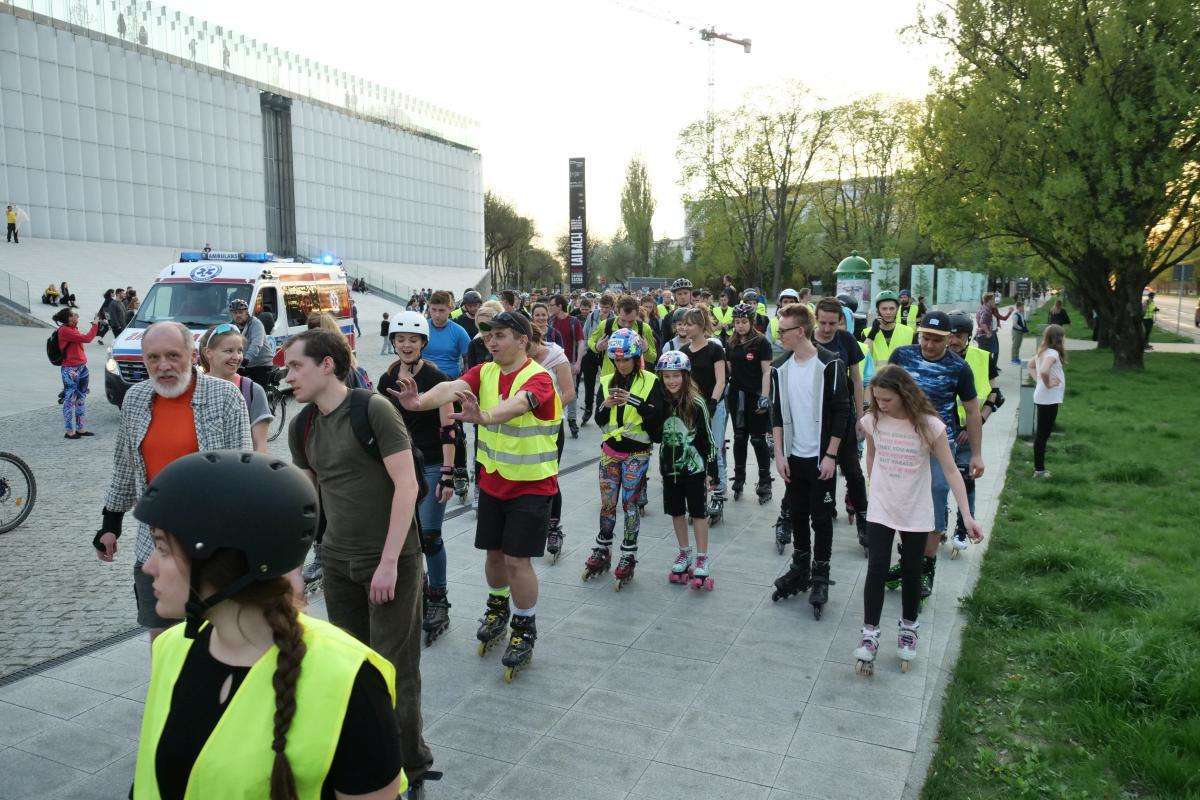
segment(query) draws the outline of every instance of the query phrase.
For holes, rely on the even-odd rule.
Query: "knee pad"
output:
[[[424,555],[429,556],[435,555],[442,551],[443,547],[442,532],[438,530],[427,531],[423,529],[420,532],[421,544],[421,548]]]

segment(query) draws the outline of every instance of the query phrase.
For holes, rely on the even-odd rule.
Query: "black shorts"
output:
[[[162,629],[174,625],[178,620],[164,619],[156,613],[157,601],[153,593],[153,578],[142,570],[142,564],[134,564],[134,589],[137,611],[137,622],[141,627]]]
[[[687,514],[693,519],[704,518],[707,514],[707,483],[705,474],[698,474],[676,479],[663,475],[662,495],[665,515],[677,517]]]
[[[525,558],[542,557],[544,553],[553,496],[545,495],[521,495],[509,500],[500,500],[481,490],[479,494],[475,548],[483,550],[499,550],[508,556]]]

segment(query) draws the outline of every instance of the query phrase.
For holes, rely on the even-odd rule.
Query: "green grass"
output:
[[[1196,419],[1200,418],[1200,355],[1166,354],[1146,361],[1146,373],[1113,373],[1109,353],[1072,352],[1067,366],[1068,394],[1046,457],[1051,480],[1033,480],[1031,445],[1017,440],[979,583],[963,607],[968,617],[961,654],[947,692],[938,746],[922,796],[931,800],[1038,798],[1200,798],[1200,540],[1197,510],[1200,505],[1200,471],[1195,470]]]
[[[1089,341],[1092,339],[1092,330],[1087,326],[1085,314],[1064,299],[1064,307],[1072,323],[1064,327],[1067,338]],[[1194,343],[1193,339],[1170,332],[1156,325],[1152,330],[1150,338],[1150,343]],[[1045,302],[1029,319],[1030,328],[1039,336],[1042,330],[1048,323],[1048,314],[1053,305],[1053,298]]]

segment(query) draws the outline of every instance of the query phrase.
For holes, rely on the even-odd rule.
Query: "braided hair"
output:
[[[253,583],[235,595],[234,600],[241,606],[259,608],[272,632],[274,643],[278,650],[276,666],[272,681],[275,697],[272,745],[274,756],[270,781],[270,800],[296,800],[298,796],[294,773],[286,754],[287,735],[296,713],[296,689],[307,647],[303,640],[291,583],[285,576],[270,580]],[[245,555],[239,551],[225,549],[216,552],[209,559],[192,561],[193,586],[204,584],[216,588],[227,586],[249,570]]]

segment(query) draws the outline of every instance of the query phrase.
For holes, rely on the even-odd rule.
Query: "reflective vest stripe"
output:
[[[480,452],[496,462],[515,465],[522,465],[539,464],[547,462],[557,461],[557,447],[547,453],[515,454],[493,449],[487,442],[481,440],[478,445]]]
[[[560,426],[553,424],[522,426],[516,426],[506,423],[500,423],[492,425],[484,426],[489,432],[518,438],[538,436],[557,436]]]

